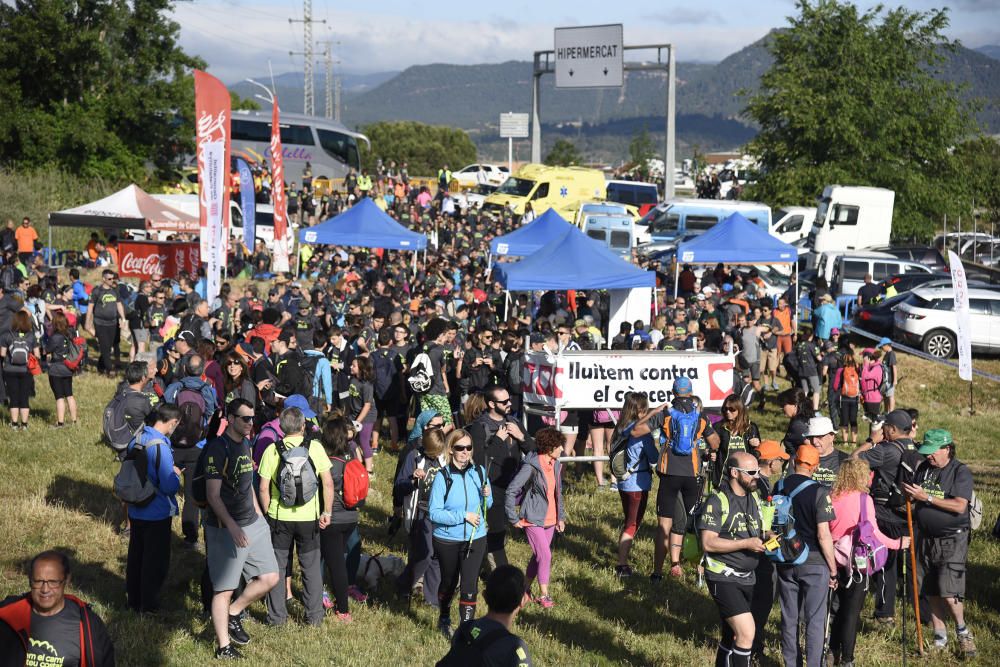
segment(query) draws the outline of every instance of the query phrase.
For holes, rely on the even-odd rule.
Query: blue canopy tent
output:
[[[531,255],[552,241],[562,237],[572,225],[562,218],[554,209],[550,208],[531,222],[505,235],[494,238],[490,243],[490,253],[495,256],[509,256],[526,257]]]
[[[680,244],[677,249],[674,282],[674,296],[677,296],[679,272],[681,264],[792,264],[797,277],[798,267],[797,263],[798,249],[794,246],[783,242],[772,236],[766,231],[737,212],[723,220],[704,233],[689,241]]]
[[[363,198],[359,203],[342,213],[315,226],[300,230],[299,238],[301,243],[334,245],[416,251],[426,249],[427,245],[427,236],[409,230],[385,213],[370,198]]]
[[[499,264],[494,267],[495,276],[508,291],[529,290],[609,289],[655,288],[655,274],[633,266],[595,240],[589,238],[578,229],[570,225],[565,233],[525,259],[515,263]]]

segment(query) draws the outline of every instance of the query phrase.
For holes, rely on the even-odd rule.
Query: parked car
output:
[[[459,193],[451,195],[461,209],[481,208],[486,198],[496,190],[498,186],[489,184],[481,184]]]
[[[917,245],[896,245],[892,246],[882,246],[869,248],[869,250],[883,252],[890,254],[898,258],[918,262],[923,264],[934,271],[947,271],[947,265],[941,252],[936,248],[931,246]]]
[[[902,303],[917,300],[911,291],[919,287],[930,289],[942,289],[946,290],[952,288],[952,278],[946,274],[907,274],[903,276],[894,276],[902,280],[895,285],[899,293],[876,304],[868,304],[854,310],[852,316],[852,325],[856,327],[877,335],[891,337],[893,333],[895,309]],[[969,287],[989,288],[988,284],[977,281],[968,281]],[[905,284],[906,279],[910,281],[919,280],[919,284]],[[906,285],[905,289],[899,285]]]
[[[939,358],[950,358],[956,354],[957,321],[954,309],[954,294],[952,289],[919,287],[911,292],[911,297],[901,302],[895,310],[894,325],[895,338],[907,343],[920,346],[927,354]],[[974,351],[985,352],[1000,352],[1000,291],[971,286],[969,290],[971,344]]]
[[[776,210],[773,214],[773,223],[770,231],[771,235],[786,243],[790,243],[807,237],[811,229],[816,216],[816,207],[798,207],[788,206]]]
[[[463,188],[471,188],[480,184],[490,184],[498,186],[504,182],[510,175],[507,167],[498,165],[481,163],[468,165],[459,170],[452,173],[452,182],[456,182]]]
[[[870,251],[860,251],[837,256],[834,262],[830,290],[833,294],[854,296],[864,284],[865,275],[871,274],[877,283],[894,275],[904,273],[930,273],[931,269],[921,263],[899,259],[887,253]]]

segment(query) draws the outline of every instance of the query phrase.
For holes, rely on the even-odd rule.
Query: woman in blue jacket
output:
[[[508,521],[517,527],[522,527],[533,553],[525,572],[525,601],[530,600],[532,583],[537,576],[542,595],[534,600],[545,609],[555,605],[549,593],[549,584],[552,554],[551,545],[555,532],[563,532],[565,525],[565,514],[562,495],[561,465],[558,458],[564,442],[563,436],[556,428],[543,428],[534,435],[537,452],[528,453],[522,465],[507,489],[505,497],[505,510]]]
[[[662,406],[653,410],[649,408],[648,395],[638,392],[629,392],[626,396],[611,442],[616,443],[620,437],[628,438],[626,459],[631,475],[617,482],[624,515],[624,526],[618,542],[618,563],[615,569],[620,578],[630,577],[632,573],[628,560],[635,534],[642,521],[652,483],[652,470],[659,458],[659,453],[654,443],[652,431],[662,423]],[[641,437],[632,435],[633,427],[655,420]]]
[[[448,465],[434,477],[428,503],[428,512],[433,528],[433,547],[441,572],[441,583],[439,589],[439,618],[438,629],[450,640],[452,634],[450,606],[461,575],[461,589],[459,605],[461,622],[474,619],[476,606],[478,578],[486,547],[486,512],[493,503],[488,478],[483,468],[472,464],[472,439],[466,431],[459,429],[449,434],[446,443]]]

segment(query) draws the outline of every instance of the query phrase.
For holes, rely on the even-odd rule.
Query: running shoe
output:
[[[554,601],[551,596],[546,595],[535,598],[535,602],[544,608],[550,608],[555,605]]]
[[[334,604],[330,597],[329,593],[324,590],[323,592],[322,601],[323,607],[328,610],[333,608]]]
[[[364,603],[368,600],[368,596],[355,585],[350,585],[347,590],[349,597],[353,600],[360,603]]]
[[[250,641],[250,637],[243,626],[242,620],[240,615],[230,615],[228,622],[228,631],[231,641],[241,646],[247,645]]]
[[[345,613],[338,612],[334,612],[333,616],[336,621],[342,623],[351,623],[353,620],[351,615],[349,612]]]
[[[450,618],[443,617],[439,619],[437,627],[438,631],[450,642],[453,635],[452,626]]]
[[[972,658],[976,656],[977,650],[972,636],[970,632],[966,632],[963,634],[958,634],[957,639],[960,649],[966,658]]]
[[[242,653],[231,644],[217,649],[215,653],[215,659],[222,660],[240,660],[244,657]]]
[[[631,568],[627,565],[617,565],[615,569],[616,576],[621,579],[627,578],[631,577],[633,573]]]

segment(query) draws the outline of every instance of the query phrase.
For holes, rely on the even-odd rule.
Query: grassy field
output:
[[[89,373],[76,382],[82,418],[78,427],[50,430],[54,408],[47,382],[39,382],[31,428],[27,433],[0,432],[0,574],[0,595],[26,591],[23,561],[41,549],[56,548],[70,552],[76,567],[71,591],[93,602],[112,630],[120,665],[188,665],[208,663],[214,649],[210,624],[200,616],[196,585],[204,558],[181,548],[177,533],[162,618],[141,619],[124,610],[124,562],[127,544],[115,531],[120,516],[110,490],[115,467],[108,450],[99,443],[100,414],[113,389],[111,382]],[[537,665],[649,665],[712,664],[717,633],[717,609],[692,577],[653,587],[643,575],[621,584],[612,574],[620,508],[616,494],[594,491],[591,473],[567,486],[568,527],[555,549],[552,590],[557,606],[547,611],[534,606],[520,615],[516,630],[527,640]],[[919,407],[922,427],[947,427],[955,433],[960,458],[974,465],[977,488],[986,505],[985,532],[976,533],[971,551],[967,617],[979,645],[981,664],[993,664],[1000,645],[1000,545],[987,535],[1000,507],[1000,461],[995,444],[1000,430],[1000,388],[982,381],[975,386],[976,415],[969,417],[967,385],[958,383],[955,373],[922,361],[903,357],[903,381],[899,391],[900,405]],[[296,623],[280,630],[264,627],[262,603],[250,609],[256,621],[247,625],[254,640],[245,652],[255,664],[330,665],[432,665],[445,651],[445,641],[434,631],[435,611],[423,606],[406,609],[384,590],[376,591],[368,605],[353,605],[354,624],[345,626],[328,621],[319,631]],[[365,552],[404,554],[400,541],[387,545],[382,527],[390,506],[388,486],[395,459],[387,454],[377,457],[377,477],[362,525]],[[897,665],[901,662],[899,631],[887,632],[866,621],[862,626],[857,655],[858,665]],[[632,555],[637,574],[649,573],[652,559],[652,516],[648,513]],[[758,421],[766,437],[780,437],[785,423],[774,406]],[[779,613],[775,610],[767,629],[767,664],[776,664]],[[524,566],[531,554],[522,538],[508,547],[512,562]],[[912,664],[951,664],[955,657],[919,660],[911,655]]]

